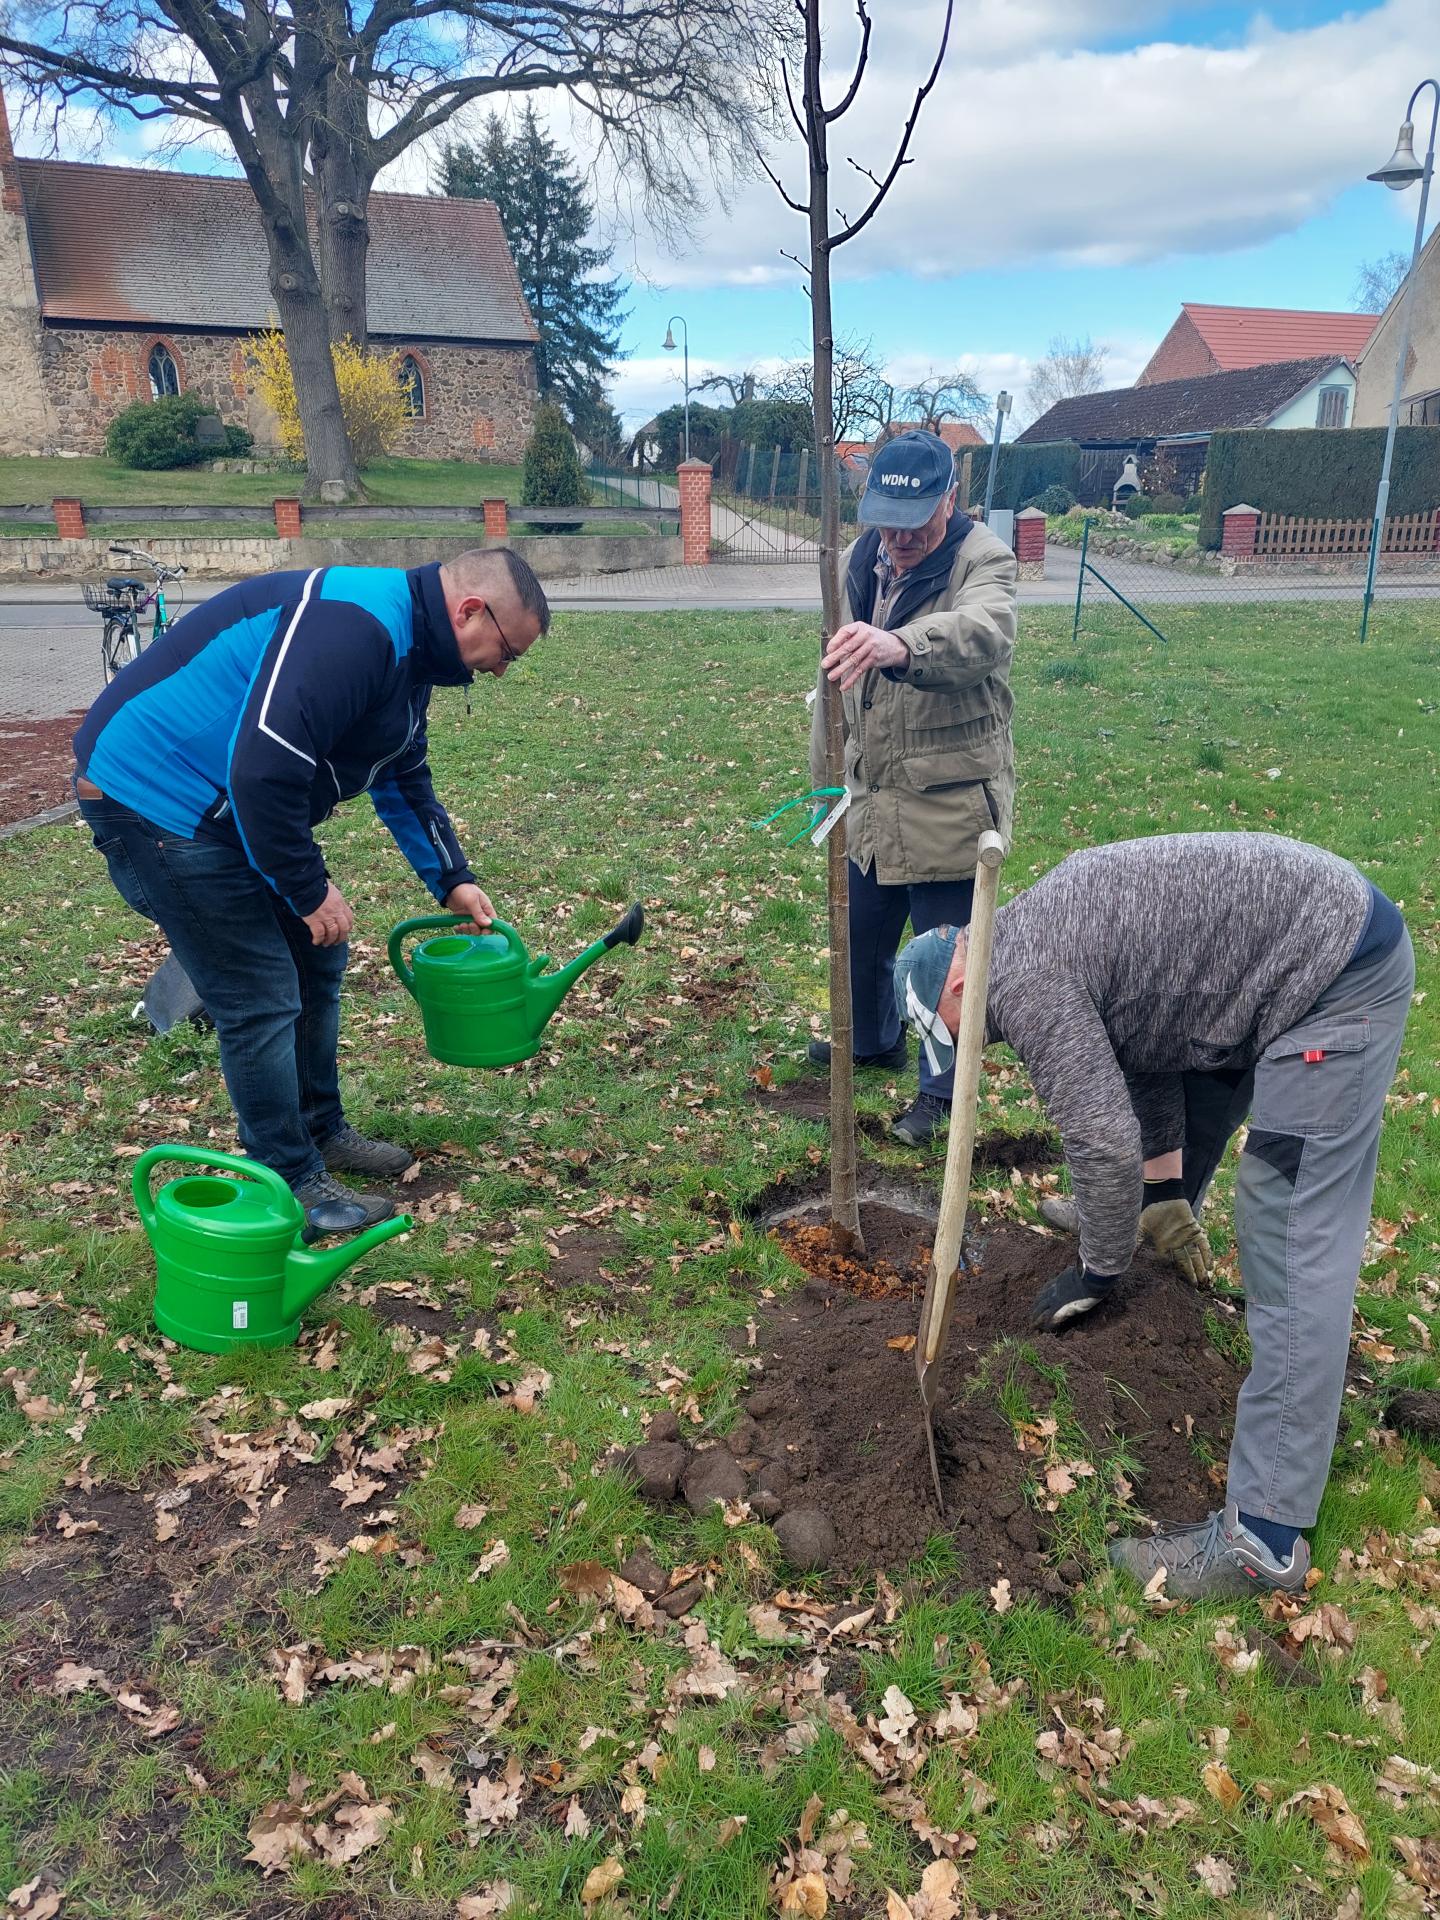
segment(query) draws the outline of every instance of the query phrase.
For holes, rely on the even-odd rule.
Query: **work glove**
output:
[[[1037,1293],[1031,1309],[1032,1322],[1038,1330],[1054,1330],[1091,1311],[1106,1297],[1120,1276],[1093,1273],[1078,1262],[1064,1270]]]
[[[1214,1262],[1208,1239],[1184,1195],[1183,1182],[1175,1180],[1145,1182],[1144,1201],[1139,1223],[1141,1236],[1163,1257],[1167,1259],[1194,1285],[1202,1285]]]

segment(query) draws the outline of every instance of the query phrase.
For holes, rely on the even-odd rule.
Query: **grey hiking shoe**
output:
[[[1112,1564],[1145,1586],[1164,1568],[1163,1594],[1170,1599],[1237,1598],[1275,1589],[1302,1592],[1311,1561],[1307,1541],[1299,1536],[1287,1562],[1278,1561],[1260,1540],[1240,1523],[1236,1504],[1232,1502],[1202,1523],[1161,1529],[1151,1536],[1113,1541],[1108,1552]]]
[[[294,1186],[293,1190],[306,1215],[305,1239],[310,1240],[321,1235],[353,1233],[394,1216],[395,1202],[386,1195],[356,1192],[337,1181],[328,1170],[320,1170]]]
[[[1040,1198],[1037,1209],[1042,1220],[1051,1227],[1071,1235],[1078,1233],[1079,1227],[1078,1207],[1070,1195],[1047,1193]]]
[[[415,1157],[407,1148],[368,1138],[347,1122],[340,1130],[319,1146],[328,1171],[371,1175],[382,1179],[399,1177],[413,1164]]]
[[[908,1058],[907,1042],[904,1033],[894,1047],[882,1053],[854,1057],[855,1066],[862,1069],[877,1068],[899,1071],[906,1067]],[[811,1039],[807,1044],[807,1061],[811,1066],[828,1070],[831,1062],[831,1042],[821,1039]]]
[[[890,1129],[892,1135],[911,1147],[927,1144],[936,1132],[949,1119],[950,1103],[933,1095],[920,1093],[910,1108],[892,1121]]]

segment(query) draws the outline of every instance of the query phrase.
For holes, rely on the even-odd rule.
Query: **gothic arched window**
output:
[[[425,415],[425,395],[423,371],[415,355],[405,355],[400,362],[399,381],[404,399],[406,417],[413,419],[422,419]]]
[[[148,371],[152,398],[157,399],[170,395],[178,395],[180,391],[179,370],[174,356],[163,343],[156,343],[149,352]]]

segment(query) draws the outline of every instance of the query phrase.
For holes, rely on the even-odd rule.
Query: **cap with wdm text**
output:
[[[954,459],[950,450],[938,436],[926,431],[912,431],[890,440],[873,456],[866,485],[858,507],[858,521],[863,526],[909,530],[923,525],[936,511],[943,497],[955,483]]]

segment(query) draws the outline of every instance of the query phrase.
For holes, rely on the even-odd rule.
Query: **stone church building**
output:
[[[242,179],[46,160],[16,159],[0,101],[0,454],[102,453],[108,421],[135,399],[192,390],[226,422],[250,428],[260,449],[274,443],[273,418],[256,396],[244,340],[275,322],[264,239],[250,190]],[[398,353],[410,420],[397,452],[420,457],[518,462],[530,433],[535,402],[534,327],[495,206],[487,201],[376,192],[371,198],[368,294],[371,344]]]

